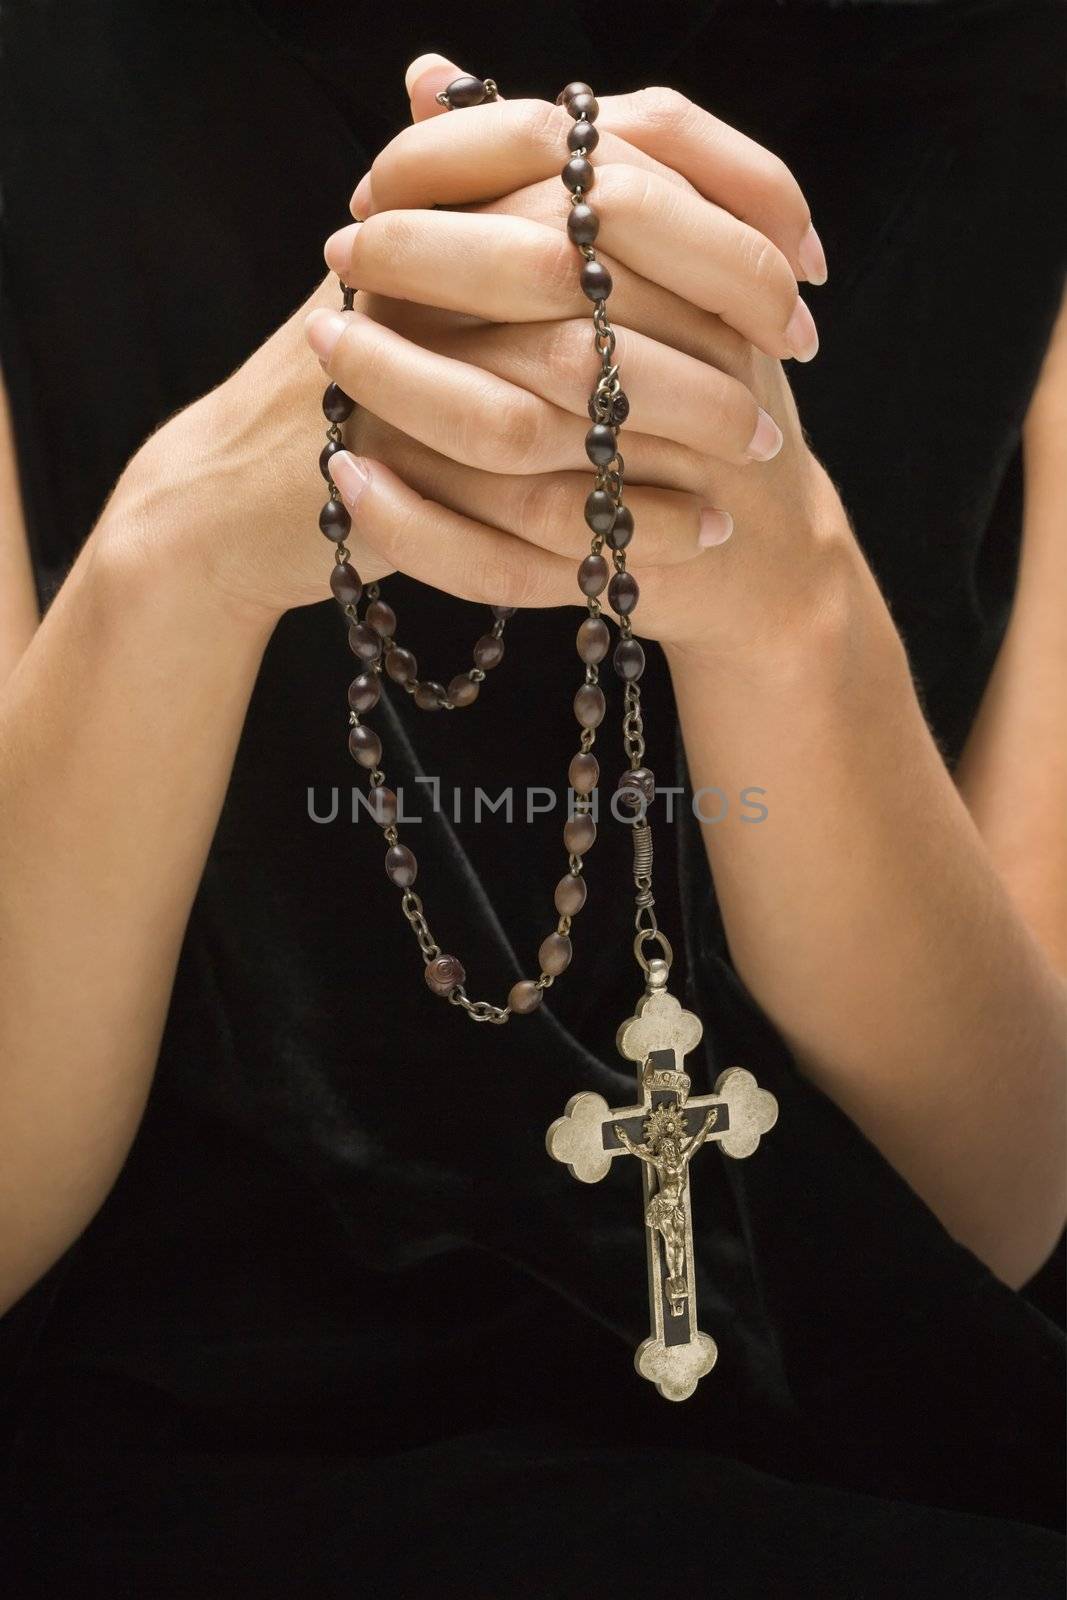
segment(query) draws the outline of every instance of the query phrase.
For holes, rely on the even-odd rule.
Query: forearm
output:
[[[162,541],[160,527],[150,530],[159,555],[146,563],[138,548],[146,529],[124,526],[125,500],[121,489],[0,697],[0,1305],[10,1303],[67,1247],[104,1199],[133,1138],[149,1087],[185,924],[223,798],[243,717],[270,624],[221,608],[192,560]]]
[[[694,788],[762,786],[769,815],[759,824],[726,821],[703,829],[733,958],[743,979],[792,1047],[803,1070],[848,1113],[958,1237],[1009,1281],[1024,1281],[1053,1246],[1063,1222],[1063,1085],[1065,1014],[1062,986],[1009,900],[924,724],[898,638],[870,576],[843,530],[825,571],[824,604],[756,663],[668,651]]]

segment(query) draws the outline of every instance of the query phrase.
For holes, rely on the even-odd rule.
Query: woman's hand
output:
[[[370,545],[382,562],[469,599],[516,605],[578,604],[574,568],[589,546],[581,509],[591,478],[583,447],[587,399],[597,372],[589,304],[578,286],[578,256],[565,231],[568,209],[559,176],[570,118],[558,108],[529,102],[483,106],[406,130],[380,157],[352,201],[371,216],[330,239],[326,257],[343,278],[371,291],[360,315],[319,314],[308,334],[332,376],[378,417],[359,416],[352,441],[365,459],[335,458],[334,474],[356,516],[357,544]],[[640,632],[676,643],[735,649],[779,630],[811,603],[828,573],[812,552],[849,543],[841,507],[803,441],[778,354],[815,352],[814,326],[798,296],[793,267],[811,255],[808,212],[794,181],[774,158],[665,90],[605,102],[598,127],[621,126],[647,149],[606,131],[598,147],[591,202],[602,218],[597,248],[615,280],[609,310],[619,338],[617,357],[631,409],[624,437],[629,504],[639,526],[633,559],[643,587]],[[417,116],[459,69],[434,58],[413,68],[413,103]],[[786,250],[698,194],[693,178],[758,214]],[[734,520],[759,537],[742,554],[704,552],[729,536]],[[688,175],[670,172],[647,153],[668,138],[664,118]],[[479,203],[475,212],[406,210],[437,197]],[[485,198],[515,179],[536,180],[500,200]]]

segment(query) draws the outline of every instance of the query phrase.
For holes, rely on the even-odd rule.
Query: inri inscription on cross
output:
[[[637,1156],[643,1173],[648,1274],[652,1331],[635,1352],[635,1366],[667,1399],[685,1400],[716,1362],[715,1340],[698,1328],[689,1166],[702,1145],[711,1139],[733,1158],[750,1156],[777,1119],[777,1102],[746,1069],[732,1067],[719,1076],[712,1095],[690,1096],[691,1080],[683,1066],[684,1056],[696,1047],[702,1035],[701,1021],[666,990],[667,963],[650,961],[648,985],[635,1014],[620,1027],[616,1040],[621,1054],[636,1064],[641,1103],[613,1110],[602,1096],[588,1091],[574,1096],[547,1134],[548,1151],[580,1180],[591,1184],[605,1177],[617,1155]]]

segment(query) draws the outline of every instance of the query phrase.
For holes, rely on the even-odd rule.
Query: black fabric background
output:
[[[149,1112],[115,1192],[79,1244],[2,1323],[8,1567],[26,1594],[591,1596],[685,1583],[718,1596],[1048,1596],[1060,1592],[1062,1345],[1049,1288],[1015,1296],[955,1243],[848,1121],[804,1082],[731,971],[695,824],[660,827],[659,896],[707,1035],[696,1086],[741,1060],[780,1097],[781,1123],[749,1163],[707,1157],[694,1185],[702,1322],[720,1343],[719,1367],[686,1406],[668,1406],[631,1372],[632,1348],[645,1332],[638,1188],[621,1176],[587,1191],[543,1157],[543,1129],[578,1087],[629,1097],[612,1038],[636,998],[616,886],[628,871],[624,831],[601,828],[572,972],[524,1029],[473,1029],[429,997],[367,825],[310,823],[305,792],[354,782],[343,739],[349,652],[326,604],[286,616],[269,648],[188,935]],[[4,147],[0,338],[42,591],[54,589],[128,456],[154,424],[225,376],[304,297],[320,273],[320,252],[370,154],[406,120],[402,67],[426,47],[498,76],[509,94],[547,94],[577,75],[613,91],[666,79],[781,152],[805,185],[831,260],[831,283],[815,297],[821,357],[793,376],[806,427],[838,483],[905,637],[934,730],[951,758],[963,740],[1004,627],[1018,548],[1018,436],[1063,280],[1063,10],[1050,4],[676,5],[665,15],[640,7],[409,8],[396,18],[364,5],[23,3],[3,7]],[[509,625],[509,658],[463,725],[399,705],[381,713],[393,775],[474,773],[483,788],[558,783],[572,739],[572,616],[530,613]],[[490,995],[518,976],[560,870],[556,823],[452,829],[438,817],[420,827],[419,852],[433,926]],[[478,611],[397,579],[389,586],[420,657],[446,661],[480,625]],[[655,651],[647,681],[652,766],[670,776],[678,764],[670,685]],[[309,416],[309,471],[320,426]]]

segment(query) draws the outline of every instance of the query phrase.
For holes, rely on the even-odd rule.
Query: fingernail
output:
[[[308,344],[323,364],[328,362],[340,338],[347,326],[347,319],[340,313],[323,308],[318,308],[310,313],[305,322],[305,334]]]
[[[779,453],[783,444],[782,432],[772,417],[760,407],[756,428],[746,451],[746,459],[764,462],[771,460]]]
[[[342,277],[349,273],[354,242],[362,224],[357,222],[346,226],[338,230],[327,239],[324,249],[324,257],[330,269]]]
[[[373,207],[371,180],[371,173],[369,172],[361,178],[354,191],[350,203],[350,210],[357,219],[365,219],[370,213]]]
[[[353,508],[370,481],[370,474],[364,462],[347,451],[339,451],[331,457],[328,464],[330,474],[348,508]]]
[[[825,253],[816,230],[811,225],[798,248],[798,259],[808,281],[815,285],[822,285],[827,281],[828,271]]]
[[[793,356],[801,362],[810,361],[817,352],[819,345],[818,333],[812,316],[804,301],[799,297],[786,329],[785,337]]]
[[[706,548],[723,544],[730,538],[734,527],[733,517],[727,512],[718,508],[706,507],[701,510],[697,543],[699,547]]]

